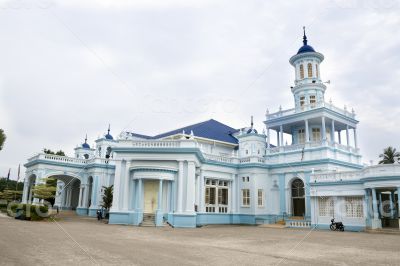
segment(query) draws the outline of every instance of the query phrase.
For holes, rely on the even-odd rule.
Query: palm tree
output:
[[[0,129],[0,150],[2,150],[4,142],[5,142],[6,138],[6,136],[3,129]]]
[[[385,148],[382,154],[379,155],[380,158],[383,160],[379,161],[379,164],[392,164],[400,160],[400,152],[397,152],[396,149],[390,146],[386,148]]]

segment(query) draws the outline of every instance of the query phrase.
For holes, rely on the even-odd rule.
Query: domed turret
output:
[[[87,136],[86,134],[85,141],[82,145],[82,148],[86,149],[90,149],[90,146],[87,142]]]
[[[105,139],[109,140],[113,140],[113,137],[110,133],[110,123],[108,129],[106,136],[105,134]]]

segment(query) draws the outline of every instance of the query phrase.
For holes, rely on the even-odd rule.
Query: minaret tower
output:
[[[297,54],[291,57],[289,61],[291,65],[295,68],[295,86],[291,88],[294,96],[296,111],[302,111],[321,106],[324,102],[324,95],[326,88],[321,79],[320,72],[320,63],[324,60],[324,56],[320,53],[316,52],[313,47],[309,45],[305,31],[305,27],[303,27],[303,46],[298,50]]]

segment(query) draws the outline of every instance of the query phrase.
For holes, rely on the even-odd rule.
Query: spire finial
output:
[[[110,134],[110,125],[109,123],[108,130],[108,134]]]
[[[251,116],[251,128],[253,128],[253,116]]]
[[[305,26],[303,26],[303,44],[306,45],[307,45],[307,38],[305,30]]]
[[[85,139],[85,143],[87,143],[87,135],[86,133]]]

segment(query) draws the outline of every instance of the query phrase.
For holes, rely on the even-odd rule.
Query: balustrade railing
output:
[[[277,112],[269,114],[266,115],[267,120],[269,120],[290,115],[297,113],[305,112],[306,111],[324,107],[351,118],[355,118],[355,114],[354,111],[349,112],[347,109],[342,109],[333,105],[332,103],[320,102],[321,103],[316,103],[304,105],[297,108],[288,109],[284,110],[280,110]]]
[[[331,182],[342,181],[357,180],[361,178],[363,174],[359,171],[344,171],[342,172],[336,172],[324,173],[312,174],[311,177],[311,182]]]
[[[28,159],[28,162],[31,162],[37,160],[50,161],[54,161],[62,163],[80,164],[83,165],[93,164],[97,163],[98,164],[112,164],[114,163],[112,159],[98,158],[84,159],[65,156],[63,156],[48,154],[41,153],[34,156]]]

